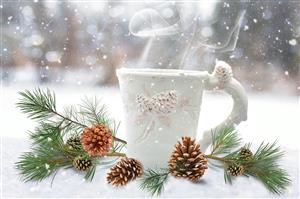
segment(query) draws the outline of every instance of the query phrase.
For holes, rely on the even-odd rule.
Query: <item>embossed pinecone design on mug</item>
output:
[[[222,88],[226,82],[227,82],[233,77],[233,73],[231,68],[227,63],[222,61],[218,61],[216,64],[215,68],[213,72],[213,75],[217,77],[220,83],[220,87]]]
[[[171,90],[167,91],[161,92],[149,98],[139,93],[136,97],[136,101],[138,105],[140,112],[145,113],[168,114],[166,113],[169,113],[175,109],[178,102],[178,96],[176,91],[175,90]]]

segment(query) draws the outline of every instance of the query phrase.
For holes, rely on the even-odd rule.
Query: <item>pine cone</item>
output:
[[[81,171],[85,171],[92,166],[92,162],[88,157],[78,156],[73,160],[73,165],[77,170]]]
[[[122,186],[127,184],[128,182],[133,180],[139,177],[143,174],[143,169],[142,164],[138,161],[132,158],[130,158],[124,157],[126,158],[122,158],[114,167],[113,166],[107,174],[107,179],[108,183],[117,186]]]
[[[164,114],[169,113],[176,107],[178,99],[176,91],[171,90],[171,91],[162,92],[152,97],[152,103],[154,104],[153,108],[154,112],[158,113],[162,113]]]
[[[112,146],[113,138],[111,130],[105,125],[103,124],[96,124],[92,126],[85,128],[82,134],[81,133],[80,141],[84,150],[90,155],[93,156],[101,156],[105,155],[109,151]]]
[[[241,149],[239,153],[239,158],[243,160],[248,160],[252,158],[253,154],[250,149],[244,147],[242,148]]]
[[[66,146],[70,148],[71,149],[79,150],[81,148],[80,137],[78,136],[73,136],[69,138],[66,142]]]
[[[228,173],[232,176],[238,176],[243,174],[244,172],[244,167],[240,165],[229,165],[227,169]]]
[[[179,140],[177,144],[176,144],[171,156],[170,160],[168,162],[168,166],[170,171],[173,176],[178,177],[182,177],[194,182],[200,179],[203,175],[205,171],[208,167],[207,164],[208,162],[205,156],[201,151],[200,149],[200,145],[196,143],[194,139],[192,139],[189,137],[182,137],[181,143]]]
[[[228,81],[232,78],[233,75],[232,70],[230,65],[223,61],[217,61],[215,67],[214,72],[213,70],[213,75],[217,77],[221,83],[224,83]]]
[[[152,111],[152,106],[150,106],[150,99],[149,99],[146,97],[142,95],[137,95],[136,97],[136,101],[139,109],[142,113],[147,112],[145,113],[150,112]]]
[[[161,92],[155,95],[150,98],[148,98],[142,95],[137,95],[136,100],[138,107],[141,112],[149,113],[166,114],[171,112],[176,106],[178,101],[178,97],[176,91],[172,90],[171,91],[167,91]]]

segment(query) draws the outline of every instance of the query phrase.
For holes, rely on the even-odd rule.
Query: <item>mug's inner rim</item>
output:
[[[147,74],[151,74],[160,75],[158,74],[165,75],[186,75],[184,74],[191,75],[196,75],[203,74],[203,71],[190,70],[176,69],[163,69],[145,68],[121,68],[116,70],[118,71],[116,72],[123,74],[121,73],[130,74],[139,74],[143,75]]]

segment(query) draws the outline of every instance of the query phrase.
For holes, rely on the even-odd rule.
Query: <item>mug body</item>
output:
[[[154,167],[166,167],[173,148],[177,141],[182,136],[189,136],[196,137],[197,132],[200,108],[204,86],[204,82],[208,74],[207,72],[181,70],[159,69],[129,69],[123,68],[117,70],[117,75],[119,81],[124,110],[124,120],[123,124],[125,129],[127,143],[127,155],[141,161],[145,168]]]

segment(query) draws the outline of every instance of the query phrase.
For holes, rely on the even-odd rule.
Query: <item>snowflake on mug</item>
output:
[[[167,91],[161,92],[149,98],[145,96],[140,94],[136,96],[136,101],[138,105],[140,112],[144,113],[148,113],[165,114],[170,113],[175,109],[178,102],[178,98],[177,93],[175,90],[169,90],[171,91]]]

